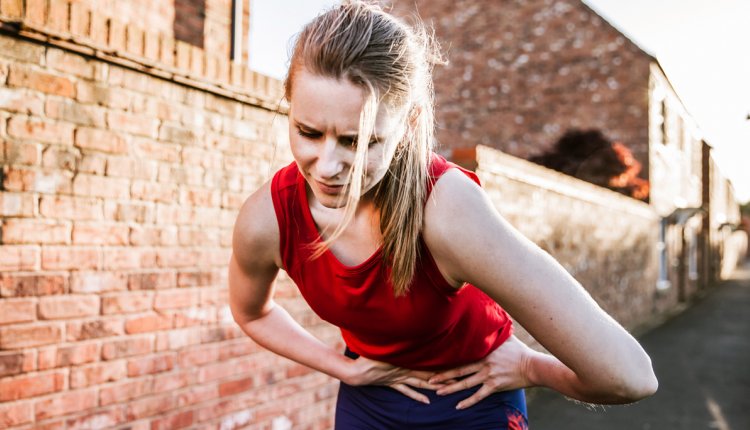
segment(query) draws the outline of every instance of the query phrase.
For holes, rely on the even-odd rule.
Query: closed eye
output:
[[[319,132],[309,131],[304,130],[300,128],[297,128],[297,132],[300,136],[311,139],[317,139],[321,137],[323,135]]]

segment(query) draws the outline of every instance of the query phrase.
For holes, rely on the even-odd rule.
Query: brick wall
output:
[[[462,149],[481,144],[524,159],[545,152],[569,129],[600,129],[609,140],[624,142],[643,166],[641,177],[648,179],[648,100],[649,66],[652,59],[579,0],[389,0],[381,2],[393,6],[396,13],[408,17],[416,9],[423,20],[433,27],[450,64],[435,68],[435,86],[437,97],[438,140],[443,151],[458,160],[465,158]]]
[[[508,155],[488,147],[479,146],[477,150],[478,173],[485,189],[501,214],[522,233],[556,258],[590,293],[603,308],[627,328],[637,330],[674,306],[677,301],[677,293],[674,288],[657,294],[659,217],[648,204]]]
[[[335,382],[260,349],[235,326],[227,306],[226,272],[233,221],[242,202],[280,164],[290,159],[286,151],[284,106],[278,106],[282,84],[171,38],[86,9],[83,3],[29,1],[25,3],[0,1],[0,158],[2,165],[0,204],[0,428],[240,428],[329,428]],[[281,278],[277,300],[317,336],[333,345],[339,342],[338,331],[316,318],[287,279]]]

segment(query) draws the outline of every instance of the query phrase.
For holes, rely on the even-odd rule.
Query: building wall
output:
[[[524,159],[545,152],[569,129],[599,129],[611,140],[624,143],[643,166],[641,177],[648,179],[648,92],[650,57],[578,0],[392,0],[382,2],[393,6],[396,13],[406,17],[413,15],[415,6],[423,20],[433,28],[450,64],[435,67],[435,87],[437,95],[438,140],[443,151],[460,159],[462,154],[454,150],[482,144]]]
[[[284,106],[279,106],[281,83],[163,35],[145,38],[143,29],[74,7],[75,19],[60,21],[55,13],[43,15],[44,2],[27,2],[25,9],[5,0],[0,5],[0,162],[0,428],[153,429],[193,426],[200,428],[315,429],[331,427],[335,381],[263,350],[243,334],[232,319],[227,304],[226,269],[230,251],[231,230],[240,205],[280,164],[288,162]],[[321,321],[310,311],[291,282],[282,275],[276,299],[319,338],[340,349],[339,331]],[[81,25],[80,16],[90,16],[92,25]]]

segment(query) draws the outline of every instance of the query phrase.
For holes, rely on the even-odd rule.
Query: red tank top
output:
[[[421,260],[417,262],[416,273],[408,294],[398,298],[394,297],[388,269],[382,258],[382,247],[360,265],[345,266],[329,250],[314,260],[310,260],[311,250],[308,244],[320,239],[307,199],[306,182],[294,162],[276,173],[271,186],[273,202],[280,230],[280,250],[284,268],[314,312],[323,319],[339,327],[345,342],[352,351],[365,357],[416,370],[437,370],[470,363],[483,358],[505,341],[512,334],[512,323],[505,311],[482,291],[468,283],[456,290],[443,278],[426,246],[422,241]],[[433,154],[430,170],[431,176],[427,191],[448,168],[457,168],[479,184],[477,175]]]

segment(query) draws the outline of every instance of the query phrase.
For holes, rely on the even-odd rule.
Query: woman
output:
[[[359,1],[348,1],[309,22],[297,38],[285,86],[289,112],[290,145],[295,160],[246,200],[236,222],[229,273],[231,310],[237,323],[258,345],[341,380],[336,413],[336,428],[445,428],[478,429],[527,427],[523,387],[546,386],[578,400],[597,403],[625,403],[653,394],[657,385],[649,358],[636,341],[594,302],[582,287],[551,257],[512,228],[495,210],[472,174],[433,154],[433,112],[431,66],[438,58],[425,31],[409,27],[378,8]],[[316,314],[340,327],[348,349],[343,355],[311,336],[272,300],[274,281],[280,268],[288,272]],[[552,355],[535,352],[514,337],[507,309]]]

